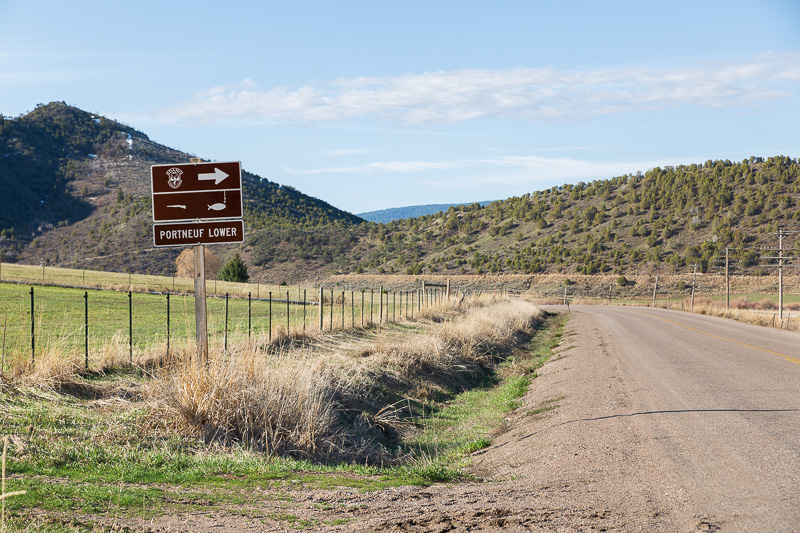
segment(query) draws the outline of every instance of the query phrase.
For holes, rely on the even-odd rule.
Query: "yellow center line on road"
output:
[[[689,330],[695,332],[720,340],[736,344],[771,354],[779,356],[790,362],[800,364],[800,359],[795,358],[784,354],[763,348],[725,337],[713,334],[675,321],[654,315],[640,311],[634,311],[640,314],[650,317],[658,319]]]

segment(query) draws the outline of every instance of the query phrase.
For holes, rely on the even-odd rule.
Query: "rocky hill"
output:
[[[0,212],[0,252],[4,261],[165,274],[172,273],[174,259],[180,249],[153,249],[150,198],[150,165],[188,162],[191,156],[153,142],[145,134],[118,122],[55,101],[14,119],[0,118],[0,195],[11,200]],[[312,226],[336,223],[347,227],[362,222],[359,218],[293,189],[243,171],[243,193],[245,200],[245,222],[249,233],[275,226]]]

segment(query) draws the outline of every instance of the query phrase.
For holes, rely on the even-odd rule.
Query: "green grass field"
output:
[[[31,356],[31,287],[33,291],[33,355],[55,351],[69,355],[85,357],[87,337],[89,368],[100,352],[111,346],[137,353],[149,350],[167,350],[168,335],[170,347],[193,342],[195,337],[195,304],[193,295],[170,294],[168,315],[166,294],[131,293],[117,290],[89,290],[50,286],[30,286],[14,283],[0,283],[0,340],[2,347],[0,370],[5,371],[12,358]],[[222,347],[226,337],[232,342],[260,334],[271,340],[286,332],[295,333],[319,328],[319,306],[310,301],[309,291],[297,298],[297,287],[294,291],[284,289],[265,292],[260,297],[233,296],[226,298],[209,296],[207,302],[209,342]],[[335,291],[332,300],[330,291],[326,291],[323,312],[323,330],[342,329],[365,326],[400,318],[411,312],[411,303],[406,295],[385,294],[382,321],[378,291],[362,293]]]
[[[60,285],[87,288],[98,288],[142,292],[167,292],[188,293],[194,290],[193,279],[184,278],[99,271],[84,269],[72,269],[4,263],[0,263],[0,280],[32,284],[53,285]],[[227,293],[245,297],[251,292],[253,298],[266,298],[270,290],[273,294],[289,292],[291,299],[300,300],[305,289],[309,299],[316,299],[316,290],[310,287],[267,285],[253,280],[249,283],[224,282],[211,279],[206,281],[208,294],[223,296]]]

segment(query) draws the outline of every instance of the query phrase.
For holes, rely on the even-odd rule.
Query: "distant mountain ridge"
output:
[[[492,201],[482,201],[480,202],[459,203],[445,204],[432,204],[409,206],[379,210],[356,214],[360,217],[370,222],[381,223],[386,223],[394,221],[431,215],[446,211],[451,207],[459,207],[468,205],[477,204],[484,207],[492,203]]]

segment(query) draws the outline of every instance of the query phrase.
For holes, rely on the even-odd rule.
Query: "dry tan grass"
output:
[[[211,441],[236,442],[275,454],[388,463],[397,459],[385,447],[407,428],[402,417],[411,415],[410,401],[423,402],[442,391],[468,387],[476,375],[484,375],[501,354],[507,354],[534,327],[541,310],[531,302],[490,295],[477,298],[458,298],[415,312],[415,320],[380,327],[336,332],[309,330],[308,335],[290,335],[274,331],[271,341],[264,335],[230,345],[227,352],[213,346],[207,365],[200,367],[192,363],[193,342],[171,347],[172,356],[166,355],[166,345],[133,353],[133,364],[155,375],[144,388],[153,426],[174,427]],[[69,355],[66,347],[56,343],[43,347],[34,364],[22,356],[11,361],[2,383],[17,388],[33,387],[52,391],[72,390],[98,396],[92,384],[82,378],[84,359],[82,354]],[[92,350],[92,372],[127,366],[132,358],[126,338],[116,337],[99,350]]]
[[[165,371],[151,385],[150,396],[158,402],[157,410],[173,416],[177,415],[195,432],[209,442],[216,439],[241,442],[268,452],[313,456],[325,451],[323,438],[331,435],[334,418],[331,405],[333,383],[321,362],[285,354],[273,354],[253,343],[247,343],[226,354],[221,353],[211,354],[207,366],[198,366],[185,357],[184,361]]]
[[[75,358],[64,357],[60,352],[53,350],[47,350],[37,356],[33,363],[29,358],[17,357],[11,360],[10,371],[4,380],[4,384],[8,384],[23,388],[34,387],[49,390],[57,390],[64,384],[75,380],[80,369],[80,362]]]
[[[751,324],[795,331],[800,331],[800,316],[796,313],[785,312],[782,321],[778,315],[777,306],[772,302],[767,301],[754,303],[744,300],[731,302],[731,307],[727,309],[723,302],[714,301],[709,298],[695,298],[693,309],[691,299],[686,299],[682,301],[671,303],[667,308],[683,310],[705,315],[723,317]]]
[[[381,443],[395,435],[404,424],[399,412],[403,410],[405,398],[425,399],[438,389],[465,386],[467,377],[489,367],[502,350],[509,350],[520,338],[520,333],[530,333],[541,311],[532,302],[488,297],[447,303],[426,310],[418,320],[404,327],[348,332],[316,332],[301,339],[286,340],[279,349],[259,338],[236,346],[227,353],[215,352],[204,368],[186,362],[163,370],[149,392],[158,420],[176,419],[188,430],[209,440],[236,441],[278,454],[387,462],[393,460]]]
[[[442,325],[429,335],[419,336],[410,342],[402,341],[377,352],[390,356],[386,363],[407,365],[411,362],[423,362],[446,366],[449,361],[456,357],[474,362],[485,362],[493,347],[513,344],[514,335],[521,331],[529,331],[540,311],[537,306],[527,301],[494,296],[489,296],[484,298],[472,299],[468,305],[469,311],[462,316],[452,317],[452,310],[444,306],[438,309],[434,308],[422,314],[422,318],[432,319],[442,321]]]
[[[34,388],[42,390],[57,391],[66,387],[83,386],[82,375],[86,370],[85,354],[76,353],[66,340],[52,340],[42,347],[32,362],[29,355],[16,354],[12,357],[7,356],[0,379],[0,390],[7,386],[19,389]],[[132,361],[134,368],[153,369],[175,359],[175,353],[185,351],[188,340],[170,348],[171,357],[167,355],[166,344],[152,346],[148,350],[134,349],[132,354],[127,340],[124,335],[116,334],[112,339],[98,347],[92,346],[90,350],[90,371],[103,373],[115,368],[129,366]]]

